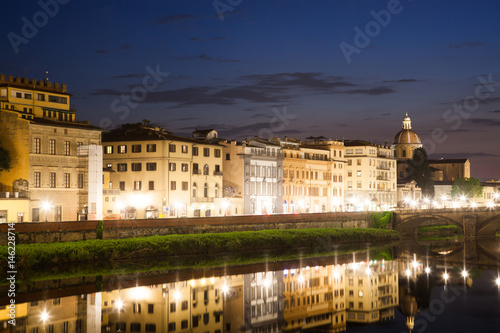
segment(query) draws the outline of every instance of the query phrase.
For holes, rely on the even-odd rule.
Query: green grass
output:
[[[27,272],[31,269],[69,265],[76,263],[107,263],[119,260],[145,258],[156,258],[183,255],[203,255],[219,253],[240,253],[257,249],[262,250],[292,249],[303,248],[322,248],[321,244],[335,245],[340,244],[375,242],[388,242],[398,239],[398,232],[391,230],[369,229],[355,228],[357,229],[310,229],[288,230],[268,230],[252,232],[240,232],[205,234],[170,235],[110,240],[92,240],[58,243],[21,244],[16,246],[17,269]],[[6,267],[7,257],[7,246],[0,246],[0,265]]]
[[[461,229],[457,226],[453,224],[449,225],[445,225],[429,226],[419,226],[417,229],[419,233],[436,232],[444,231],[458,233],[462,233]]]

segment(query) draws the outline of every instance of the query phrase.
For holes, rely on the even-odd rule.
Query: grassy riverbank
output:
[[[263,250],[291,249],[304,248],[317,248],[323,251],[338,244],[349,244],[383,242],[390,242],[398,239],[398,233],[392,230],[368,229],[295,229],[293,230],[268,230],[253,232],[242,232],[203,234],[172,235],[110,240],[94,240],[60,243],[46,243],[23,245],[16,245],[16,269],[25,271],[39,267],[61,266],[79,263],[111,262],[124,259],[153,258],[183,255],[203,255],[219,253],[230,253],[252,251],[256,249]],[[7,246],[0,246],[0,264],[5,266],[7,261]]]
[[[457,239],[463,238],[463,234],[461,229],[453,224],[451,225],[424,226],[417,227],[418,235],[417,239],[420,241],[431,240]]]

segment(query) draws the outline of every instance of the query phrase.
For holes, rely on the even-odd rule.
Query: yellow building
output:
[[[394,318],[394,308],[399,305],[398,296],[398,265],[396,261],[363,262],[348,264],[345,277],[346,281],[346,291],[347,321],[357,323],[369,323],[386,320]]]
[[[222,154],[223,146],[205,141],[187,138],[174,135],[161,128],[152,128],[139,125],[121,126],[121,128],[103,133],[104,168],[111,169],[109,189],[120,189],[120,201],[115,203],[124,218],[158,218],[191,216],[217,216],[224,215],[225,204],[222,187],[223,165]],[[114,213],[116,208],[106,208]]]
[[[344,203],[344,161],[343,154],[344,148],[342,142],[329,140],[312,140],[304,142],[297,140],[286,138],[282,140],[278,139],[283,148],[283,211],[287,213],[320,212],[343,211]]]
[[[101,129],[84,122],[76,122],[74,110],[70,108],[70,95],[66,90],[66,85],[53,84],[47,81],[38,81],[4,76],[0,74],[0,140],[2,147],[9,151],[12,160],[11,171],[0,173],[0,190],[3,198],[29,199],[29,207],[23,204],[22,212],[9,207],[19,206],[13,202],[4,206],[5,200],[0,201],[0,213],[7,214],[7,221],[51,221],[76,220],[82,211],[98,216],[102,200],[96,187],[102,187],[101,173],[90,172],[98,155],[89,156],[88,151],[99,151]]]
[[[388,210],[397,205],[397,191],[396,160],[392,154],[392,149],[388,146],[377,145],[364,141],[354,140],[356,141],[344,141],[346,162],[346,200],[349,210]]]
[[[284,308],[283,313],[284,323],[284,327],[283,331],[301,331],[314,328],[325,327],[330,332],[346,331],[345,283],[345,265],[329,265],[327,266],[305,267],[298,269],[285,270],[283,279],[284,287]]]

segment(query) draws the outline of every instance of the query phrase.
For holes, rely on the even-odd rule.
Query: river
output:
[[[111,272],[100,275],[80,274],[63,274],[59,271],[30,277],[19,283],[16,296],[15,327],[9,324],[9,299],[5,297],[6,288],[3,284],[0,302],[0,332],[208,332],[212,333],[235,332],[408,332],[497,332],[500,325],[500,288],[499,284],[500,246],[497,240],[474,240],[452,239],[436,241],[417,241],[410,239],[382,247],[374,247],[369,244],[361,244],[355,248],[336,247],[326,252],[299,251],[293,255],[265,254],[223,257],[210,262],[203,258],[179,258],[168,266],[151,266],[157,259],[139,262],[118,264],[112,267]]]

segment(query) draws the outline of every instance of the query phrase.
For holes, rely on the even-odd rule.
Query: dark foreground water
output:
[[[476,241],[450,240],[435,242],[407,240],[396,245],[375,249],[366,244],[361,245],[362,251],[339,249],[329,255],[305,255],[296,259],[261,259],[260,263],[221,265],[203,266],[203,262],[177,269],[146,269],[137,262],[137,271],[81,277],[77,275],[60,278],[48,275],[46,280],[37,275],[33,281],[21,281],[16,294],[15,326],[8,303],[10,299],[2,294],[0,312],[0,332],[208,332],[212,333],[233,332],[334,332],[338,331],[365,332],[498,332],[500,328],[499,243],[495,241]],[[155,257],[145,262],[156,262]],[[7,287],[3,286],[2,293],[6,293]]]

